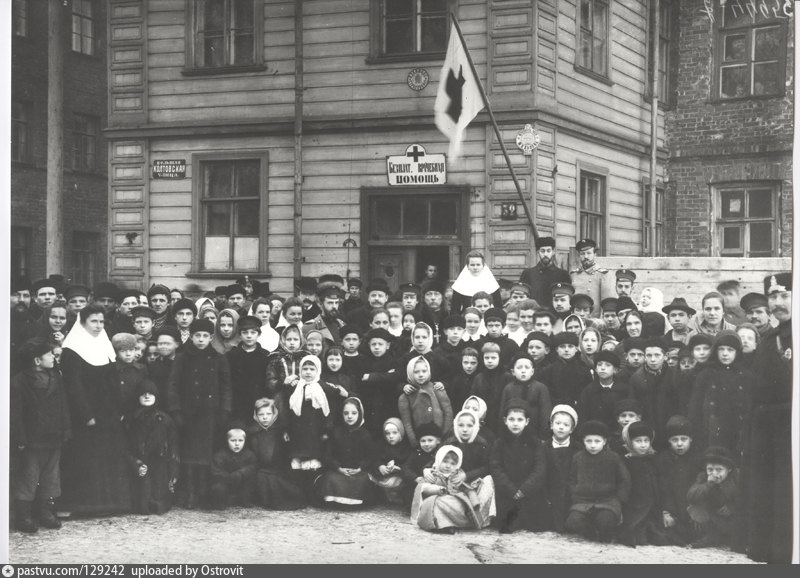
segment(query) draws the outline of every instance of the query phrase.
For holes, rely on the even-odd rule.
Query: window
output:
[[[28,35],[28,4],[27,0],[14,0],[12,5],[13,15],[13,32],[14,36],[25,37]]]
[[[778,195],[778,185],[766,183],[743,184],[717,187],[716,196],[717,207],[716,212],[717,244],[719,256],[742,257],[770,257],[777,256],[778,238],[777,215]]]
[[[73,142],[73,158],[72,169],[79,171],[93,172],[96,168],[96,158],[98,131],[99,120],[95,117],[80,115],[75,115],[73,122],[73,128],[72,132]]]
[[[95,37],[92,0],[72,0],[72,51],[82,53],[88,55],[94,55],[95,51],[94,41]]]
[[[651,231],[650,210],[651,201],[649,181],[643,183],[642,187],[643,195],[643,256],[650,256],[650,235]],[[656,189],[656,249],[655,256],[663,256],[663,208],[664,190],[659,183]]]
[[[447,48],[449,29],[449,16],[451,0],[377,0],[372,3],[374,28],[377,33],[373,34],[372,57],[416,57],[424,55],[434,58],[442,58]]]
[[[423,237],[427,239],[438,238],[458,238],[460,227],[460,197],[434,199],[418,196],[405,196],[401,197],[373,197],[371,201],[371,218],[374,225],[371,229],[370,240],[396,238]]]
[[[266,266],[266,226],[262,226],[262,220],[266,218],[266,154],[240,158],[197,158],[195,164],[199,178],[196,184],[196,193],[200,199],[195,220],[195,246],[201,255],[194,262],[196,271],[256,271]]]
[[[72,270],[71,277],[74,284],[81,284],[89,286],[94,286],[99,280],[98,262],[100,255],[100,234],[95,232],[73,231],[72,246]]]
[[[29,159],[29,112],[26,104],[18,101],[12,101],[11,138],[11,160],[18,162],[27,162]]]
[[[659,4],[659,30],[657,36],[654,32],[654,26],[655,22],[653,4],[647,3],[650,8],[648,16],[648,68],[647,85],[645,89],[645,96],[650,99],[652,92],[653,73],[656,68],[653,63],[655,39],[658,38],[659,45],[658,80],[658,96],[661,106],[674,106],[675,96],[675,79],[676,69],[674,65],[677,56],[675,53],[676,43],[672,42],[673,34],[677,33],[677,10],[674,4],[669,0],[662,0]]]
[[[716,23],[715,52],[716,75],[714,81],[715,95],[720,99],[729,99],[765,96],[780,96],[784,95],[786,41],[787,31],[786,20],[777,17],[768,10],[766,17],[761,10],[752,9],[749,3],[732,0],[721,11]]]
[[[605,210],[606,180],[605,176],[581,170],[580,177],[579,222],[579,239],[588,238],[595,240],[598,246],[598,252],[605,252]]]
[[[609,25],[609,9],[607,0],[578,0],[576,63],[577,67],[604,77],[608,76]]]
[[[191,37],[195,41],[187,43],[188,56],[187,61],[191,63],[191,68],[217,72],[231,70],[236,71],[246,68],[261,67],[263,59],[263,1],[247,0],[198,0],[188,2],[189,17],[187,21],[191,27]]]
[[[20,227],[12,226],[10,234],[10,262],[11,268],[10,275],[12,279],[19,279],[23,278],[30,279],[31,272],[30,268],[31,248],[31,229],[28,227]]]

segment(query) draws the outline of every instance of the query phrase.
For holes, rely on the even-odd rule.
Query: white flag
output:
[[[451,28],[447,53],[440,75],[438,90],[434,108],[436,126],[450,141],[448,157],[454,160],[460,156],[463,134],[467,126],[484,107],[478,80],[473,74],[466,55],[467,49],[462,43],[454,24]]]

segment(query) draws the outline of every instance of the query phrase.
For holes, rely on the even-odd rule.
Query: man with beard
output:
[[[616,297],[615,280],[608,269],[600,267],[596,262],[596,255],[597,243],[591,239],[581,239],[576,245],[581,266],[570,270],[571,281],[576,293],[588,295],[595,305],[591,313],[592,318],[599,316],[599,309],[600,303],[605,297]]]
[[[316,302],[317,280],[312,277],[301,277],[295,281],[295,292],[296,296],[303,304],[303,312],[302,321],[305,322],[312,320],[322,312]]]
[[[632,298],[633,291],[633,287],[636,277],[635,273],[628,269],[621,269],[616,271],[615,275],[616,279],[615,285],[616,297],[627,297]]]
[[[535,267],[526,269],[522,272],[519,281],[527,285],[531,290],[530,297],[541,304],[549,303],[551,298],[551,286],[556,283],[571,283],[570,274],[565,270],[556,266],[555,261],[555,246],[556,242],[553,237],[539,237],[536,244],[539,261]]]
[[[344,321],[341,319],[340,310],[342,295],[342,291],[339,287],[329,284],[320,286],[317,293],[317,297],[322,306],[321,313],[313,319],[304,323],[302,329],[304,335],[313,330],[319,330],[322,334],[326,342],[326,347],[340,343],[340,328],[345,325]]]
[[[752,414],[749,439],[743,458],[748,528],[748,556],[755,560],[773,563],[790,563],[792,554],[792,503],[793,495],[792,472],[792,393],[793,351],[791,319],[792,315],[792,272],[786,272],[767,276],[764,280],[764,289],[770,312],[778,320],[778,326],[766,335],[758,349],[754,370],[757,380],[752,397]]]
[[[365,334],[370,328],[370,312],[375,309],[384,307],[391,291],[385,281],[381,279],[373,279],[366,288],[367,300],[367,304],[363,307],[351,311],[346,318],[347,324],[351,324],[356,326]]]

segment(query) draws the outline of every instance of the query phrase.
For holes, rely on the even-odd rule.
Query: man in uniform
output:
[[[570,271],[571,281],[576,293],[581,293],[590,296],[595,305],[592,312],[593,317],[599,316],[599,305],[603,298],[616,296],[614,281],[608,269],[600,267],[596,264],[596,253],[597,243],[591,239],[581,239],[576,245],[581,266]]]
[[[745,295],[741,298],[740,303],[741,308],[744,312],[747,321],[753,324],[758,331],[761,338],[763,339],[777,323],[770,315],[768,301],[765,295],[753,292]]]
[[[536,266],[524,270],[521,275],[519,281],[530,287],[530,297],[540,304],[546,304],[550,302],[552,285],[556,283],[571,283],[570,274],[565,270],[556,266],[555,261],[555,246],[556,242],[553,237],[539,237],[536,243],[537,253],[539,260]]]
[[[418,284],[412,283],[405,283],[399,287],[398,292],[404,313],[406,312],[418,310],[420,305],[420,296],[421,288]]]
[[[621,297],[626,296],[632,298],[633,291],[633,287],[636,277],[635,273],[628,269],[618,269],[615,274],[616,279],[615,288],[617,297]]]

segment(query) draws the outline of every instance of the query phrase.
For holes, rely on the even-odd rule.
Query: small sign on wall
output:
[[[186,174],[186,161],[182,159],[180,160],[155,160],[153,163],[152,172],[153,178],[168,179],[172,179],[185,178]]]
[[[446,184],[446,162],[444,154],[427,154],[422,146],[417,144],[408,145],[405,155],[387,156],[387,175],[389,185],[405,185]]]
[[[501,212],[501,220],[513,220],[517,219],[517,204],[513,202],[504,202],[500,204]]]

